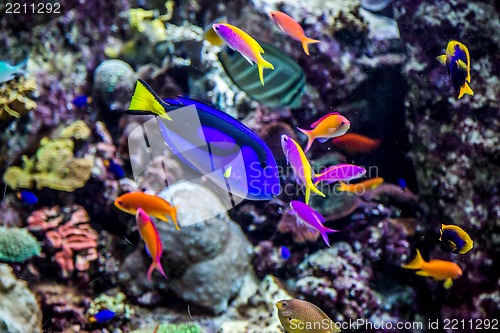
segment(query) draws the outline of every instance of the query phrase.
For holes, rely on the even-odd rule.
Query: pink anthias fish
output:
[[[350,127],[350,123],[348,119],[338,113],[334,112],[326,115],[321,118],[312,124],[311,125],[311,130],[307,130],[299,128],[296,128],[308,137],[308,141],[306,147],[303,151],[307,153],[315,139],[322,143],[326,142],[328,139],[338,137],[344,135],[348,131]]]
[[[152,259],[152,262],[149,268],[147,275],[148,280],[151,281],[151,277],[152,273],[155,269],[159,271],[165,278],[167,278],[163,269],[161,265],[160,260],[162,255],[163,249],[162,243],[155,225],[151,219],[142,208],[138,207],[136,215],[136,220],[139,232],[141,237],[145,243],[147,251],[150,255]]]
[[[323,172],[319,174],[315,174],[314,179],[314,186],[321,182],[328,184],[338,181],[349,181],[355,179],[361,178],[366,174],[366,170],[364,167],[358,166],[351,164],[339,164],[328,168]]]
[[[256,63],[258,68],[259,77],[262,85],[264,85],[263,68],[275,69],[273,65],[262,57],[264,51],[258,42],[245,32],[237,27],[226,23],[215,23],[212,27],[217,35],[223,40],[225,41],[230,48],[237,51],[251,64]]]
[[[287,160],[291,165],[298,183],[303,183],[306,189],[305,199],[306,205],[309,201],[311,191],[321,196],[326,197],[321,191],[317,189],[313,183],[312,178],[313,172],[310,164],[302,149],[299,144],[285,134],[284,133],[281,137],[281,141],[282,149]]]
[[[330,247],[330,245],[328,237],[328,233],[332,233],[339,232],[339,230],[330,229],[323,226],[325,219],[320,213],[316,211],[306,204],[299,201],[291,201],[290,204],[293,213],[297,215],[297,222],[306,224],[309,227],[318,231],[321,235],[327,246]]]

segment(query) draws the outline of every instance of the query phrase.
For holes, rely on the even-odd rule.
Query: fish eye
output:
[[[271,16],[274,17],[276,15],[273,13],[271,13]]]
[[[215,30],[219,30],[220,29],[217,25],[217,27],[215,27]]]
[[[123,205],[123,202],[122,201],[118,201],[119,206],[120,205]]]
[[[287,307],[287,303],[285,302],[283,302],[282,305],[283,307]]]

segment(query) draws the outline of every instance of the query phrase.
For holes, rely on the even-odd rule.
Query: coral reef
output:
[[[157,327],[155,332],[160,333],[202,333],[202,331],[200,327],[196,324],[183,323],[181,324],[161,324]],[[137,330],[130,332],[133,333],[147,333],[151,332],[151,328],[147,330]]]
[[[36,89],[36,82],[34,77],[30,76],[29,77],[21,76],[17,78],[0,84],[0,123],[2,123],[10,117],[18,118],[27,113],[27,112],[36,108],[37,104],[30,98],[32,94]]]
[[[42,333],[42,314],[36,298],[32,291],[28,288],[26,282],[17,279],[8,265],[4,264],[0,264],[0,332],[23,333],[29,332],[36,333]]]
[[[115,292],[115,295],[102,294],[95,298],[91,303],[86,314],[88,318],[96,314],[100,311],[104,309],[110,310],[114,312],[119,316],[126,319],[130,319],[134,312],[133,311],[131,306],[126,302],[127,298],[125,294],[121,292]]]
[[[72,206],[64,207],[55,206],[50,208],[43,208],[32,213],[28,218],[28,229],[34,233],[39,235],[44,241],[44,252],[47,257],[52,257],[59,268],[62,277],[65,278],[71,277],[74,271],[83,272],[89,270],[91,262],[95,261],[98,257],[97,248],[98,233],[89,225],[90,218],[83,207],[76,205]]]
[[[76,158],[74,153],[75,145],[74,141],[68,138],[62,137],[70,137],[76,139],[85,139],[90,133],[90,129],[82,121],[77,121],[60,131],[60,136],[53,139],[44,138],[40,141],[40,145],[34,157],[29,158],[23,155],[23,167],[12,166],[7,169],[3,176],[4,182],[12,189],[27,188],[31,188],[35,186],[39,189],[46,187],[58,190],[70,192],[82,187],[86,184],[91,175],[91,170],[94,164],[94,159],[90,156],[80,158]]]
[[[0,227],[0,261],[15,263],[23,262],[35,256],[41,255],[41,248],[36,238],[25,229],[16,227],[8,228]]]

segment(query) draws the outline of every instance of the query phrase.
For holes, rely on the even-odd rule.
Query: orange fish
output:
[[[437,281],[444,281],[444,288],[449,289],[453,284],[452,280],[461,277],[462,271],[460,267],[456,264],[452,262],[435,259],[433,259],[428,262],[424,261],[418,249],[417,248],[417,253],[415,258],[408,264],[402,266],[403,268],[417,270],[416,274],[420,276],[431,277]]]
[[[152,262],[148,271],[147,277],[150,282],[152,273],[156,268],[166,279],[166,276],[160,262],[161,257],[163,250],[162,243],[155,225],[154,223],[146,213],[144,210],[139,207],[136,214],[136,220],[139,232],[141,237],[145,243],[148,251],[152,258]]]
[[[283,12],[277,11],[270,11],[269,15],[271,19],[281,30],[294,39],[301,42],[305,53],[309,56],[308,45],[314,43],[319,43],[319,40],[312,39],[305,36],[303,28],[291,17]]]
[[[373,189],[377,187],[381,184],[383,183],[384,179],[379,177],[375,178],[373,178],[363,181],[359,183],[351,184],[347,184],[343,182],[339,182],[340,186],[338,189],[341,191],[356,194],[362,194],[367,190]]]
[[[305,130],[300,128],[296,128],[308,137],[308,141],[303,153],[307,153],[315,139],[322,143],[326,142],[328,139],[340,136],[345,134],[349,130],[350,126],[350,122],[343,116],[335,112],[336,113],[331,113],[324,116],[315,122],[311,126],[312,130]]]
[[[338,148],[343,150],[352,155],[367,153],[376,149],[380,145],[381,140],[377,139],[373,139],[359,134],[353,133],[347,133],[339,137],[337,137],[332,140],[334,145]]]
[[[141,192],[130,192],[119,197],[114,201],[114,205],[119,209],[130,214],[136,214],[138,208],[141,207],[147,214],[155,217],[163,221],[168,222],[167,215],[171,218],[177,230],[180,230],[177,221],[177,209],[165,200],[155,195],[152,195]]]

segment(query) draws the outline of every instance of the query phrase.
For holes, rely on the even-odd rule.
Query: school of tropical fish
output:
[[[54,51],[39,55],[49,42],[25,52],[12,41],[2,43],[22,51],[0,62],[0,124],[2,128],[4,198],[0,206],[0,286],[11,275],[27,289],[22,298],[12,290],[0,290],[0,333],[37,332],[230,333],[424,332],[434,329],[449,332],[450,309],[466,299],[472,317],[456,319],[461,332],[498,328],[498,305],[494,297],[497,257],[478,260],[490,247],[497,255],[498,220],[480,224],[498,212],[498,193],[474,181],[498,184],[498,173],[474,174],[471,159],[498,165],[498,127],[481,132],[473,128],[474,121],[497,124],[498,117],[484,96],[498,90],[498,81],[482,76],[493,64],[475,54],[485,42],[459,32],[435,36],[431,46],[407,45],[409,56],[425,51],[426,64],[377,54],[380,49],[399,48],[408,26],[398,28],[394,15],[423,15],[419,12],[399,9],[420,5],[382,1],[356,1],[352,9],[348,4],[293,4],[259,0],[244,3],[188,1],[182,4],[169,0],[159,7],[126,1],[108,37],[105,20],[91,27],[95,38],[74,36],[85,24],[72,25],[65,14],[43,19],[35,15],[0,24],[0,32],[19,29],[21,35],[45,36],[42,27],[57,21],[65,36],[58,42],[77,53],[80,73],[92,69],[87,87],[74,84],[85,80],[61,74],[51,83],[44,72],[49,65],[64,74],[63,56]],[[394,83],[390,77],[414,76],[415,68],[430,71],[427,79],[418,73],[410,84]],[[110,4],[86,4],[82,7],[107,14]],[[4,300],[23,299],[21,309],[11,309]],[[485,291],[479,296],[465,290],[471,285],[481,285]],[[370,56],[352,60],[352,49],[362,49]],[[0,5],[0,19],[17,8]],[[396,31],[399,43],[383,43],[390,33]],[[328,29],[317,28],[316,19],[331,22]],[[463,105],[472,105],[486,113],[477,115]],[[342,44],[362,37],[367,40],[352,43],[347,51]],[[482,202],[479,193],[492,195],[487,205]],[[445,112],[434,114],[435,105],[447,106]],[[412,321],[424,324],[422,329],[407,326]],[[62,84],[75,87],[68,95]],[[481,142],[481,135],[491,135],[490,141]],[[29,83],[29,75],[37,77],[37,84]],[[26,3],[16,10],[28,11]],[[65,103],[54,102],[63,95]],[[469,262],[480,260],[479,268]]]

